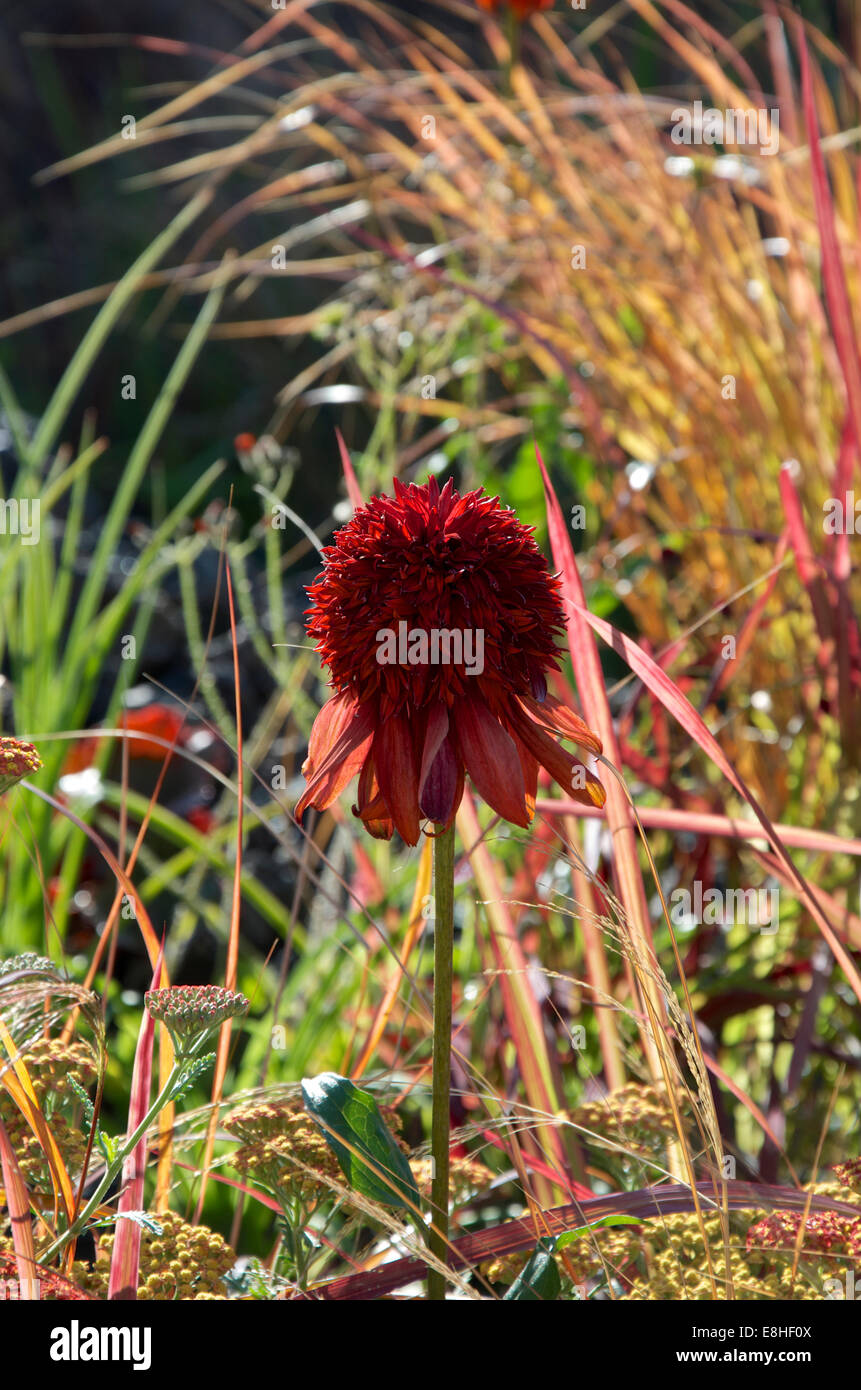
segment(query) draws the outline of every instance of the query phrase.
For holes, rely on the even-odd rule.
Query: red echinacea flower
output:
[[[315,719],[303,772],[309,784],[295,809],[299,817],[311,805],[323,811],[359,773],[357,814],[372,835],[389,839],[395,827],[408,844],[417,844],[422,817],[449,827],[462,798],[466,773],[483,799],[504,819],[526,828],[534,813],[539,764],[576,800],[601,807],[605,790],[583,761],[560,746],[558,735],[592,754],[601,752],[600,740],[577,715],[547,693],[546,671],[559,665],[554,635],[565,626],[558,585],[528,528],[511,511],[479,490],[460,496],[449,480],[442,491],[434,477],[424,486],[394,482],[395,498],[375,497],[338,532],[324,554],[324,571],[309,589],[308,632],[330,673],[334,694]]]

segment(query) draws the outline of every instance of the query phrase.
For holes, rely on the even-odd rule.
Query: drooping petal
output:
[[[357,793],[357,805],[354,809],[354,814],[362,816],[369,805],[377,799],[380,795],[373,755],[369,754],[365,761],[360,774]]]
[[[480,700],[468,697],[457,702],[452,717],[458,748],[468,773],[481,797],[504,819],[525,828],[530,824],[530,816],[526,801],[526,790],[517,749],[511,737]]]
[[[449,729],[448,709],[438,701],[428,712],[421,753],[421,765],[419,779],[419,807],[422,814],[438,823],[449,824],[462,798],[463,786],[462,770],[451,741],[447,736]]]
[[[390,841],[394,832],[394,823],[391,818],[384,814],[378,816],[372,815],[370,806],[362,818],[362,824],[372,837],[381,840]],[[384,804],[380,798],[379,803],[384,809]]]
[[[593,753],[602,753],[602,744],[599,738],[578,715],[557,699],[548,693],[542,703],[524,695],[517,697],[524,712],[546,732],[551,733],[555,732]]]
[[[442,702],[437,702],[429,709],[420,752],[419,797],[420,802],[425,782],[442,743],[448,733],[449,723],[448,711]]]
[[[522,740],[512,727],[509,732],[516,746],[523,776],[526,795],[526,804],[530,817],[534,816],[538,784],[538,775],[539,765],[538,761],[526,747]]]
[[[390,840],[394,830],[394,826],[379,788],[373,757],[369,754],[362,769],[359,780],[357,805],[353,807],[353,814],[361,819],[365,827],[374,838]]]
[[[414,846],[418,841],[420,831],[418,800],[418,769],[409,721],[401,714],[384,721],[375,731],[373,745],[373,756],[381,793],[392,820],[405,842]]]
[[[420,809],[423,815],[438,823],[447,825],[458,807],[463,791],[463,779],[460,764],[450,741],[446,736],[440,745],[425,779],[420,797]]]
[[[533,698],[541,704],[547,698],[547,685],[546,678],[543,671],[539,671],[533,670],[530,675],[530,682]]]
[[[358,707],[356,700],[349,692],[344,692],[329,699],[319,712],[313,724],[310,737],[308,754],[302,767],[303,774],[312,779],[341,735],[350,724]]]
[[[296,807],[296,815],[299,819],[310,805],[321,811],[329,806],[360,770],[370,749],[373,736],[373,716],[368,706],[360,706],[355,711],[318,767],[314,768],[307,787]],[[318,717],[322,718],[326,711],[327,705]],[[328,722],[332,723],[333,715],[329,713]],[[322,746],[323,734],[318,745]]]
[[[586,767],[581,760],[571,754],[546,733],[529,717],[525,715],[514,720],[517,732],[530,752],[572,799],[588,805],[603,806],[605,799],[605,791],[599,780]]]

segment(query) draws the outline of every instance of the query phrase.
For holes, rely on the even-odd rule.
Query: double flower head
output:
[[[394,483],[395,497],[378,497],[358,510],[324,553],[324,571],[310,588],[309,632],[331,674],[332,696],[314,722],[304,772],[308,784],[296,810],[326,809],[358,774],[358,796],[354,811],[371,834],[388,840],[395,829],[409,845],[417,844],[423,820],[450,827],[462,798],[467,774],[481,797],[504,819],[526,828],[534,815],[539,768],[544,767],[572,799],[600,807],[605,790],[582,756],[563,747],[560,738],[588,755],[601,753],[601,741],[576,714],[548,693],[546,674],[559,665],[555,638],[565,625],[559,586],[528,528],[511,511],[479,490],[460,496],[449,481],[441,491],[434,478],[424,485]],[[379,630],[397,631],[404,622],[410,632],[482,633],[482,671],[461,662],[379,661]]]

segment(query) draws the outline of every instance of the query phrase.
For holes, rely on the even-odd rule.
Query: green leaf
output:
[[[637,1226],[642,1224],[641,1218],[633,1217],[619,1214],[606,1217],[562,1234],[556,1238],[555,1247],[558,1252],[592,1230],[603,1228],[626,1225],[633,1225]]]
[[[179,1075],[171,1093],[171,1101],[175,1101],[183,1097],[201,1075],[206,1072],[216,1059],[216,1053],[212,1052],[190,1060]]]
[[[547,1238],[540,1240],[529,1260],[513,1284],[504,1296],[504,1301],[556,1301],[561,1291],[561,1281],[554,1257],[554,1251],[556,1242],[554,1238]]]
[[[126,1211],[124,1212],[116,1212],[111,1215],[89,1223],[91,1229],[115,1226],[119,1220],[130,1220],[144,1229],[157,1236],[162,1236],[164,1228],[148,1211]]]
[[[306,1109],[318,1125],[336,1156],[351,1188],[366,1198],[391,1206],[408,1209],[421,1207],[420,1198],[409,1164],[385,1124],[373,1097],[356,1086],[349,1079],[334,1073],[325,1073],[303,1081],[302,1088]]]
[[[69,1074],[66,1079],[68,1086],[77,1096],[83,1108],[82,1125],[82,1130],[85,1138],[88,1138],[94,1119],[94,1106],[92,1101],[85,1090],[73,1075]],[[97,1127],[97,1137],[99,1132]]]
[[[96,1138],[97,1142],[108,1166],[112,1165],[116,1159],[120,1148],[125,1136],[112,1136],[106,1135],[98,1128]]]

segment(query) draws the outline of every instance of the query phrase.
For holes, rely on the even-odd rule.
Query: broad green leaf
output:
[[[555,1239],[555,1249],[559,1251],[593,1230],[610,1227],[625,1225],[642,1225],[641,1218],[628,1216],[620,1215],[611,1215],[562,1234]]]
[[[338,1160],[350,1186],[362,1196],[387,1205],[409,1209],[421,1207],[420,1198],[409,1164],[385,1124],[373,1097],[353,1084],[349,1079],[334,1073],[324,1073],[314,1078],[303,1080],[302,1087],[306,1109],[321,1129]]]
[[[547,1238],[540,1240],[528,1262],[504,1296],[504,1301],[556,1301],[561,1291],[561,1281],[554,1256],[555,1238]]]

